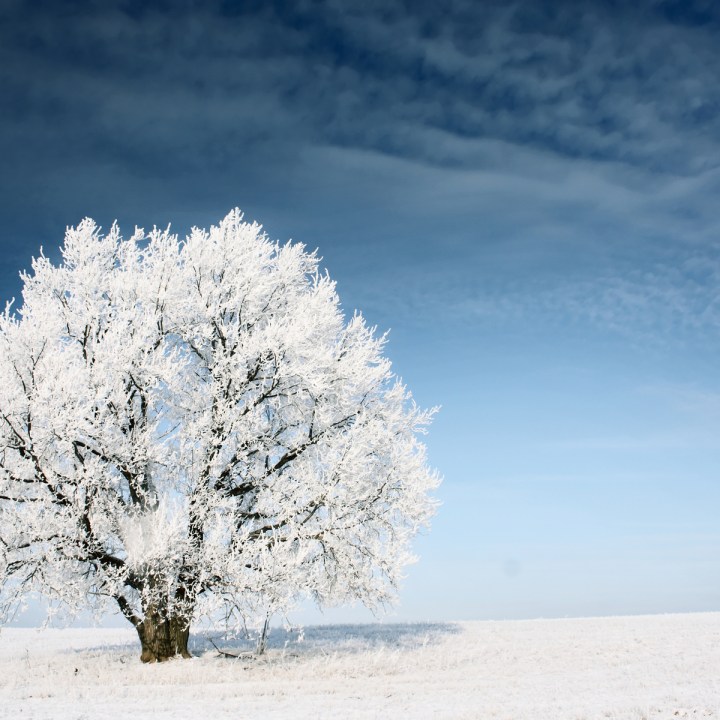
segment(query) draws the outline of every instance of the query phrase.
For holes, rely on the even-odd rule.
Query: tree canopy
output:
[[[277,244],[235,210],[208,231],[195,228],[182,242],[167,229],[122,238],[116,225],[105,236],[91,219],[67,230],[59,265],[40,255],[24,279],[23,304],[15,313],[9,305],[0,319],[0,595],[7,613],[31,590],[76,611],[88,606],[102,612],[113,602],[138,631],[146,661],[187,653],[187,633],[191,620],[222,611],[230,624],[288,609],[303,595],[324,606],[358,599],[372,608],[391,599],[403,566],[411,560],[409,541],[432,515],[438,475],[428,467],[420,438],[434,411],[419,410],[383,355],[385,341],[357,314],[344,318],[333,281],[319,270],[319,258],[299,244]]]

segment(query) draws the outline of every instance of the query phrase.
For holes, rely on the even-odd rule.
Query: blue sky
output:
[[[18,273],[42,245],[52,256],[67,226],[89,215],[106,227],[116,218],[126,230],[170,223],[178,231],[210,224],[238,205],[273,237],[318,246],[348,312],[358,307],[380,330],[391,329],[388,353],[421,405],[443,405],[427,441],[432,462],[445,476],[433,530],[416,543],[421,559],[408,573],[395,619],[472,619],[712,610],[720,609],[720,376],[716,368],[720,342],[720,49],[720,7],[714,2],[419,2],[156,2],[7,0],[0,10],[0,139],[1,299],[20,295]],[[326,613],[328,619],[365,618],[362,612]]]

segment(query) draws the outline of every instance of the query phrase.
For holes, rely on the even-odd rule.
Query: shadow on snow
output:
[[[437,643],[443,636],[462,633],[462,629],[457,623],[384,623],[317,625],[300,628],[271,628],[267,640],[267,652],[284,651],[300,655],[322,652],[338,652],[349,654],[384,648],[409,650]],[[245,653],[254,651],[258,635],[224,634],[220,631],[206,630],[191,635],[190,647],[193,654],[200,655],[218,649],[231,653]]]

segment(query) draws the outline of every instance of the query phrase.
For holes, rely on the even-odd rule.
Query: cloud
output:
[[[359,305],[379,317],[381,325],[396,324],[387,314],[413,324],[520,328],[528,325],[556,332],[563,328],[603,330],[637,342],[712,342],[720,325],[720,248],[713,187],[717,181],[714,172],[698,179],[648,176],[619,164],[572,160],[539,151],[489,141],[467,142],[468,153],[484,154],[486,170],[439,168],[365,151],[312,148],[301,156],[305,189],[296,199],[309,213],[311,225],[298,228],[300,238],[323,232],[322,203],[327,202],[347,223],[346,264],[356,270],[350,281]],[[684,197],[692,213],[677,214],[675,202]],[[353,194],[346,197],[341,189],[345,178],[350,178]],[[401,250],[392,244],[394,237],[404,239]]]
[[[360,304],[416,317],[509,318],[571,318],[630,333],[678,327],[705,329],[717,325],[716,282],[720,137],[720,52],[715,41],[719,21],[712,4],[563,2],[480,3],[456,0],[448,4],[353,1],[237,3],[216,2],[15,2],[5,6],[5,33],[0,42],[0,79],[6,111],[0,119],[0,151],[13,173],[2,174],[0,211],[6,222],[1,283],[18,269],[19,244],[59,243],[59,229],[91,213],[106,225],[116,217],[129,224],[204,223],[239,203],[261,220],[308,243],[321,242],[354,269],[347,277]],[[377,253],[368,259],[366,245],[375,243]]]
[[[164,167],[220,166],[237,160],[250,148],[275,145],[288,135],[293,142],[328,144],[377,151],[435,164],[477,166],[451,142],[441,150],[426,141],[434,130],[460,139],[489,139],[546,149],[566,157],[622,162],[664,172],[687,174],[707,169],[717,145],[720,95],[715,82],[720,60],[711,28],[672,21],[654,5],[608,10],[604,3],[517,3],[508,7],[490,3],[456,2],[448,13],[420,4],[408,11],[399,3],[368,4],[344,2],[248,4],[248,10],[230,14],[226,3],[146,4],[129,3],[75,4],[76,12],[44,5],[17,10],[3,43],[3,82],[11,111],[9,121],[17,132],[17,113],[32,122],[20,135],[44,135],[49,143],[70,137],[72,145],[149,170],[161,158]],[[32,121],[46,129],[39,134]]]

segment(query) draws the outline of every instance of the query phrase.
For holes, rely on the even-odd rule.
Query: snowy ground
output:
[[[720,613],[595,619],[402,625],[326,626],[307,628],[304,639],[275,630],[266,659],[232,659],[219,656],[207,639],[212,636],[223,650],[241,649],[217,633],[194,639],[195,659],[148,666],[138,662],[139,650],[131,629],[54,630],[4,629],[0,634],[0,717],[72,719],[125,718],[259,719],[274,718],[420,718],[597,719],[720,718]]]

